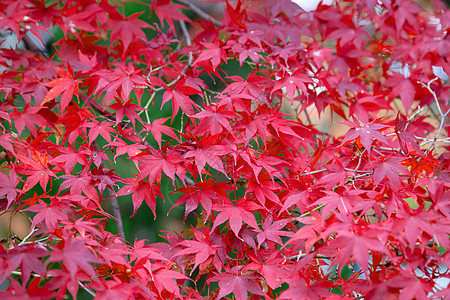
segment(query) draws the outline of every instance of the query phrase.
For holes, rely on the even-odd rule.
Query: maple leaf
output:
[[[154,11],[154,13],[160,20],[163,25],[165,20],[173,29],[174,25],[173,21],[176,20],[188,22],[191,22],[191,20],[183,14],[180,10],[185,8],[185,6],[178,4],[172,3],[168,0],[157,0],[152,3],[151,7]]]
[[[91,145],[99,135],[103,137],[107,142],[111,143],[111,133],[116,133],[115,129],[110,126],[114,124],[114,123],[107,121],[98,122],[98,121],[94,119],[94,120],[84,125],[85,127],[90,128],[89,133],[89,141],[88,145]]]
[[[163,100],[161,104],[161,109],[164,105],[164,104],[172,100],[172,105],[173,111],[172,120],[177,114],[180,108],[183,112],[189,116],[193,114],[196,107],[196,103],[187,96],[201,93],[201,91],[195,88],[185,85],[186,78],[179,80],[176,84],[173,89],[168,89],[164,92],[163,96]]]
[[[203,208],[206,212],[206,218],[208,218],[211,212],[213,204],[218,202],[220,200],[228,200],[228,196],[226,190],[231,189],[225,182],[219,183],[214,182],[210,177],[208,180],[197,182],[195,185],[191,186],[182,187],[176,190],[183,193],[178,199],[176,203],[171,207],[169,211],[173,208],[182,204],[185,203],[185,220],[189,213],[195,210],[201,202]]]
[[[392,232],[398,234],[402,240],[405,240],[410,247],[415,247],[416,243],[418,239],[422,240],[422,245],[425,245],[427,241],[424,232],[430,237],[434,237],[440,245],[447,248],[450,247],[450,242],[448,238],[448,223],[444,226],[437,226],[434,224],[438,224],[442,221],[434,211],[426,211],[413,214],[403,211],[398,213],[398,218],[392,228]]]
[[[337,233],[339,234],[335,242],[335,246],[339,248],[337,257],[332,264],[339,264],[340,269],[349,262],[352,255],[358,264],[362,269],[367,271],[369,260],[369,255],[370,251],[374,252],[376,251],[385,255],[389,255],[385,245],[387,238],[387,234],[386,230],[382,230],[379,228],[374,229],[380,231],[374,238],[372,236],[375,232],[369,228],[362,234],[358,232],[341,230]]]
[[[226,62],[227,60],[227,55],[225,49],[218,44],[220,43],[202,43],[204,42],[200,43],[206,48],[201,51],[199,56],[197,58],[193,63],[194,66],[200,62],[205,61],[210,61],[212,64],[212,68],[213,72],[215,72],[217,68],[222,61]]]
[[[57,68],[56,73],[60,77],[44,84],[47,87],[51,87],[50,91],[46,95],[40,104],[41,106],[61,95],[61,114],[65,109],[71,102],[74,95],[79,99],[79,92],[78,85],[82,81],[74,78],[74,75],[70,65],[68,65],[68,70],[61,68]]]
[[[95,184],[94,184],[99,190],[100,194],[104,194],[103,193],[108,186],[113,191],[113,187],[117,186],[117,183],[122,182],[123,182],[122,178],[114,173],[115,169],[104,169],[102,165],[101,165],[97,168],[95,168],[90,171],[93,180],[94,180]]]
[[[257,206],[249,201],[239,201],[239,203],[235,204],[228,200],[222,204],[213,205],[213,209],[220,212],[217,216],[214,221],[213,230],[218,226],[227,221],[228,221],[231,229],[237,238],[239,236],[239,232],[242,227],[243,222],[248,225],[254,228],[258,228],[258,226],[255,217],[251,211],[257,208]]]
[[[13,136],[10,134],[1,134],[0,137],[0,146],[1,146],[12,153],[14,153],[13,143],[14,141]]]
[[[132,90],[137,87],[149,87],[149,83],[144,78],[141,74],[141,70],[135,68],[133,64],[117,63],[114,69],[102,69],[92,74],[92,77],[98,78],[95,94],[99,95],[105,91],[105,95],[103,99],[103,103],[110,104],[119,95],[122,101],[126,101],[128,103]],[[129,106],[134,107],[131,103]],[[130,112],[129,108],[126,112]],[[118,93],[120,89],[120,94]]]
[[[324,192],[328,195],[320,198],[309,206],[315,206],[319,205],[326,204],[322,212],[324,216],[328,216],[337,208],[341,214],[346,215],[350,213],[354,212],[355,208],[354,207],[361,202],[364,201],[359,195],[366,193],[362,190],[349,190],[347,189],[339,193],[328,191]]]
[[[17,185],[19,184],[20,180],[13,167],[9,172],[8,176],[0,171],[0,196],[6,196],[6,198],[8,202],[5,209],[8,209],[12,203],[16,198],[17,194],[21,192],[18,188],[17,190]]]
[[[154,188],[152,182],[140,180],[137,178],[129,178],[125,180],[127,184],[118,191],[117,195],[120,196],[132,194],[132,200],[134,209],[132,217],[134,216],[137,210],[141,205],[144,200],[152,211],[156,219],[156,195],[154,195],[159,193]]]
[[[204,110],[192,116],[194,118],[201,120],[201,121],[197,128],[198,132],[203,132],[208,131],[211,135],[215,135],[223,132],[224,127],[228,132],[232,133],[231,125],[229,119],[236,117],[236,114],[227,110],[224,105],[204,106]]]
[[[153,26],[137,18],[144,12],[138,12],[126,17],[116,14],[122,18],[113,20],[114,24],[113,29],[111,33],[111,43],[117,40],[118,37],[120,37],[122,41],[123,45],[123,53],[126,53],[129,46],[134,37],[135,38],[145,40],[146,36],[142,29],[145,28],[153,28]]]
[[[405,159],[401,157],[391,157],[383,156],[371,163],[372,168],[374,168],[374,172],[373,176],[374,182],[377,186],[386,176],[388,178],[388,182],[393,188],[397,188],[401,186],[400,173],[409,175],[410,173],[406,167],[400,164]]]
[[[143,149],[147,149],[145,145],[132,143],[127,143],[120,138],[116,137],[116,139],[109,144],[107,144],[116,148],[115,154],[113,160],[116,161],[116,158],[126,153],[130,157],[136,156],[137,155],[142,152]]]
[[[233,46],[232,50],[235,52],[239,53],[239,62],[241,66],[242,66],[246,59],[249,58],[253,63],[258,64],[261,60],[265,60],[264,56],[258,53],[258,52],[262,52],[260,48],[254,47],[247,49],[249,48],[240,47],[238,43],[237,45]]]
[[[323,184],[325,185],[329,188],[331,188],[338,185],[344,185],[345,181],[346,181],[348,176],[351,175],[351,171],[347,171],[337,159],[334,163],[326,166],[326,169],[330,171],[331,172],[327,174],[320,178],[320,180],[316,183],[319,184]]]
[[[322,287],[318,284],[309,285],[304,281],[306,280],[302,278],[297,280],[288,280],[289,288],[280,294],[279,299],[300,300],[302,299],[307,300],[313,300],[322,299],[326,297],[330,294],[326,288]]]
[[[280,203],[278,196],[273,191],[279,191],[280,185],[270,180],[261,180],[261,179],[256,182],[249,178],[248,187],[246,191],[246,195],[250,193],[255,195],[260,204],[265,207],[265,200],[266,198],[276,204]],[[270,174],[264,173],[263,172],[263,176],[259,176],[268,178]]]
[[[291,101],[291,106],[293,103],[297,89],[300,89],[303,93],[307,94],[307,88],[305,84],[313,83],[310,77],[302,73],[305,71],[299,69],[291,74],[287,74],[282,78],[276,81],[270,96],[277,90],[285,87],[289,98]]]
[[[56,248],[53,251],[47,262],[56,262],[60,261],[63,265],[69,272],[69,273],[73,279],[76,276],[79,269],[80,269],[87,273],[91,278],[95,278],[96,274],[92,263],[98,263],[101,261],[93,255],[88,249],[86,245],[87,240],[80,238],[75,238],[68,236],[63,239],[63,245],[58,244]]]
[[[168,154],[163,154],[161,150],[156,150],[149,148],[150,153],[142,153],[132,158],[141,163],[140,166],[141,169],[137,179],[141,180],[148,176],[151,183],[157,181],[160,177],[162,172],[171,179],[174,184],[176,176],[177,174],[180,178],[184,178],[179,164],[185,160],[173,150],[167,153]]]
[[[152,275],[154,279],[153,283],[155,284],[157,291],[161,294],[164,288],[173,295],[177,296],[179,300],[181,297],[180,291],[178,286],[175,280],[180,279],[185,280],[189,279],[185,275],[171,269],[162,267],[156,269]]]
[[[66,147],[59,147],[60,154],[49,161],[49,163],[53,165],[57,165],[64,162],[64,170],[66,174],[69,174],[73,169],[77,163],[83,166],[87,164],[87,157],[90,151],[78,149],[80,150],[76,151],[70,144]]]
[[[90,235],[99,237],[103,234],[94,226],[99,226],[100,220],[98,219],[94,219],[89,221],[84,219],[85,218],[82,218],[75,220],[75,222],[61,222],[65,224],[65,227],[68,231],[73,230],[79,233],[81,237],[87,237],[89,233]]]
[[[90,284],[89,287],[97,291],[96,296],[100,299],[126,299],[132,297],[140,292],[140,288],[137,282],[128,283],[117,280],[111,281],[113,280],[107,280],[102,279],[97,282]]]
[[[378,123],[379,119],[368,123],[367,123],[362,126],[350,121],[342,122],[342,124],[352,127],[346,134],[344,140],[342,141],[342,145],[346,144],[357,139],[358,139],[365,148],[370,154],[371,151],[371,147],[373,143],[373,139],[377,140],[389,146],[390,145],[386,137],[379,132],[383,130],[389,127],[389,126]]]
[[[57,177],[49,167],[48,164],[48,155],[45,151],[44,155],[31,148],[32,158],[30,158],[21,155],[17,155],[18,159],[23,163],[17,167],[17,170],[20,174],[29,175],[24,185],[23,190],[27,191],[33,187],[39,182],[42,189],[46,190],[48,182],[52,177]]]
[[[159,260],[163,262],[167,262],[170,260],[163,255],[164,253],[152,245],[148,245],[145,240],[135,240],[133,247],[130,251],[131,260],[138,260],[144,258],[154,260]]]
[[[264,86],[270,86],[273,82],[262,76],[257,76],[256,71],[252,73],[245,79],[239,76],[229,76],[228,78],[233,80],[236,82],[231,83],[224,89],[223,93],[227,93],[231,96],[238,96],[242,98],[252,99],[256,99],[268,105],[269,105],[267,97],[268,98],[263,89]]]
[[[195,148],[186,152],[183,157],[187,158],[194,157],[195,163],[197,167],[198,172],[201,173],[207,162],[210,167],[222,173],[228,178],[228,176],[223,166],[223,162],[219,156],[222,156],[230,153],[231,151],[228,147],[221,145],[216,145],[212,144],[217,140],[217,136],[213,136],[201,139],[198,143]]]
[[[37,131],[35,126],[45,126],[49,125],[48,121],[38,112],[43,108],[39,106],[30,106],[28,103],[21,112],[14,110],[10,115],[12,120],[14,120],[14,124],[17,130],[18,137],[20,137],[25,127],[30,131],[33,136],[37,136]]]
[[[41,286],[41,277],[36,277],[31,280],[28,284],[28,288],[22,285],[13,278],[8,278],[9,284],[10,284],[7,290],[1,293],[4,299],[44,299],[48,299],[55,298],[56,295],[47,285]]]
[[[255,281],[258,277],[255,273],[251,272],[241,272],[240,270],[243,266],[235,266],[230,269],[215,276],[208,280],[208,282],[218,282],[220,290],[218,296],[219,299],[231,293],[233,293],[237,300],[243,300],[248,299],[248,293],[259,295],[263,295],[262,289]]]
[[[291,271],[285,264],[285,258],[277,257],[277,253],[272,253],[268,258],[262,261],[259,260],[250,255],[249,255],[252,260],[252,262],[245,266],[245,270],[257,270],[264,278],[270,288],[275,289],[283,283],[283,279],[288,277],[292,275]]]
[[[402,75],[396,74],[397,75],[391,78],[385,83],[392,88],[392,92],[391,90],[390,96],[393,98],[400,96],[400,98],[407,113],[408,112],[415,98],[416,92],[416,88],[412,83],[410,79],[406,78]]]
[[[64,201],[53,201],[49,204],[47,204],[43,201],[39,199],[38,203],[26,209],[28,211],[35,212],[36,214],[33,218],[31,226],[38,226],[43,221],[48,230],[54,230],[59,228],[59,222],[67,222],[69,219],[68,213],[71,211],[71,205]]]
[[[163,123],[169,119],[169,117],[167,118],[160,118],[155,120],[150,124],[148,123],[144,124],[143,131],[150,131],[152,134],[153,138],[157,141],[159,148],[161,148],[162,137],[162,133],[163,133],[173,138],[178,141],[180,141],[179,140],[178,136],[174,133],[174,129],[168,126],[163,124]]]
[[[137,112],[145,109],[140,106],[133,103],[132,102],[133,100],[131,99],[124,103],[123,103],[121,99],[116,98],[116,103],[110,105],[109,108],[116,111],[116,125],[118,125],[122,120],[125,114],[128,117],[132,124],[134,129],[136,120],[137,120],[142,123],[144,123],[139,116]]]
[[[408,274],[400,275],[395,277],[391,279],[387,282],[387,285],[392,288],[398,288],[402,289],[401,292],[401,299],[407,300],[418,299],[416,300],[423,299],[429,299],[429,294],[433,289],[433,283],[428,280],[424,278],[417,278],[417,276],[411,276]]]
[[[321,239],[320,233],[323,232],[326,227],[325,220],[328,216],[322,217],[318,212],[312,211],[309,213],[313,216],[309,217],[309,216],[298,218],[298,221],[304,225],[292,236],[288,243],[289,244],[293,244],[297,241],[301,241],[304,242],[304,246],[307,254],[310,252],[314,244]]]
[[[85,168],[79,176],[71,175],[64,175],[60,177],[67,180],[61,183],[60,188],[61,191],[65,189],[70,188],[71,194],[81,194],[82,192],[91,199],[98,203],[99,199],[98,192],[95,188],[92,176],[88,173],[88,169]]]
[[[202,273],[204,268],[206,268],[209,263],[205,263],[212,261],[211,256],[216,255],[216,252],[219,245],[211,245],[210,235],[206,229],[205,234],[198,234],[195,236],[201,236],[201,240],[186,240],[179,243],[174,246],[181,246],[184,248],[181,250],[176,252],[176,254],[172,257],[175,257],[194,254],[195,256],[194,265],[191,271],[190,276],[198,266],[204,264],[204,266],[200,268],[200,274]]]
[[[294,232],[280,230],[285,227],[290,221],[289,219],[285,219],[274,221],[271,213],[265,219],[262,225],[262,230],[256,227],[258,245],[259,248],[264,241],[269,240],[278,244],[282,244],[281,236],[285,236],[289,237],[293,236]]]
[[[29,245],[17,246],[15,245],[13,249],[9,249],[5,252],[0,252],[0,257],[7,260],[7,265],[5,269],[2,270],[2,274],[0,277],[1,282],[14,271],[20,267],[21,273],[21,277],[24,287],[28,282],[33,271],[35,275],[36,274],[43,275],[46,270],[43,263],[43,258],[49,254],[45,249],[41,248],[35,244],[27,244]]]

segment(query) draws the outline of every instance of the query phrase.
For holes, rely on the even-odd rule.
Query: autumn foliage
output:
[[[14,34],[26,42],[25,49],[1,49],[0,98],[1,136],[0,208],[5,215],[25,214],[31,223],[29,234],[21,238],[11,231],[0,247],[0,299],[60,299],[92,296],[98,299],[434,299],[448,297],[450,233],[450,83],[450,13],[440,1],[384,0],[330,1],[307,13],[291,0],[209,1],[223,6],[223,12],[214,18],[192,1],[137,1],[134,7],[128,1],[86,0],[81,1],[1,0],[0,23],[4,35]],[[167,196],[162,187],[177,197],[172,208],[182,206],[186,217],[194,221],[183,232],[159,232],[166,242],[125,239],[121,220],[134,216],[119,212],[132,203],[135,214],[146,205],[154,213],[147,218],[166,218],[157,212]],[[114,167],[119,159],[129,160],[134,175],[124,178]],[[50,32],[54,37],[46,49],[40,42],[42,32]],[[117,224],[118,232],[106,226],[111,221]],[[339,124],[345,131],[333,131]]]

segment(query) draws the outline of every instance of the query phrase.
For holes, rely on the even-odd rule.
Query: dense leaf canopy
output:
[[[3,37],[14,36],[22,43],[16,48],[0,48],[0,148],[1,152],[0,205],[3,216],[25,215],[31,225],[28,236],[18,236],[11,228],[0,246],[0,299],[43,299],[90,296],[100,299],[434,299],[448,297],[450,233],[450,80],[450,13],[440,1],[386,0],[324,1],[314,11],[306,11],[291,0],[215,1],[1,0],[0,5],[0,26]],[[164,219],[160,206],[180,207],[192,223],[181,232],[159,232],[165,242],[150,238],[133,240],[124,233],[123,221],[148,207],[147,219]],[[132,202],[134,213],[123,213]],[[52,36],[48,46],[44,39],[47,34]]]

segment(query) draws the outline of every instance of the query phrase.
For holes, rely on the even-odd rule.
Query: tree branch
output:
[[[192,0],[179,0],[180,3],[182,3],[186,5],[194,12],[199,16],[204,19],[210,21],[214,23],[215,25],[220,26],[222,25],[222,23],[204,11],[198,7],[193,3],[192,4]]]

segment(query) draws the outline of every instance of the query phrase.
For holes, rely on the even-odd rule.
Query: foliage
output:
[[[143,1],[133,13],[126,11],[129,3],[103,0],[87,1],[4,0],[0,2],[0,27],[29,43],[36,42],[29,50],[1,49],[0,105],[2,159],[0,189],[2,211],[28,215],[31,225],[29,235],[21,239],[13,234],[0,245],[2,299],[62,299],[86,291],[97,299],[381,299],[423,299],[449,296],[444,281],[449,278],[450,188],[449,130],[450,14],[439,1],[336,1],[308,13],[289,0],[228,1],[221,19],[215,19],[190,1]],[[118,196],[130,195],[135,212],[147,205],[158,219],[158,209],[167,194],[163,187],[179,197],[173,207],[184,206],[185,214],[197,220],[190,229],[177,233],[161,233],[167,242],[127,241],[122,234],[120,208],[128,203]],[[117,159],[128,158],[135,175],[125,179],[113,167]],[[55,37],[48,54],[37,40],[51,28]],[[341,135],[331,130],[339,116],[347,131]],[[105,228],[108,219],[117,223],[120,232],[116,235]],[[111,202],[113,211],[105,210]]]

